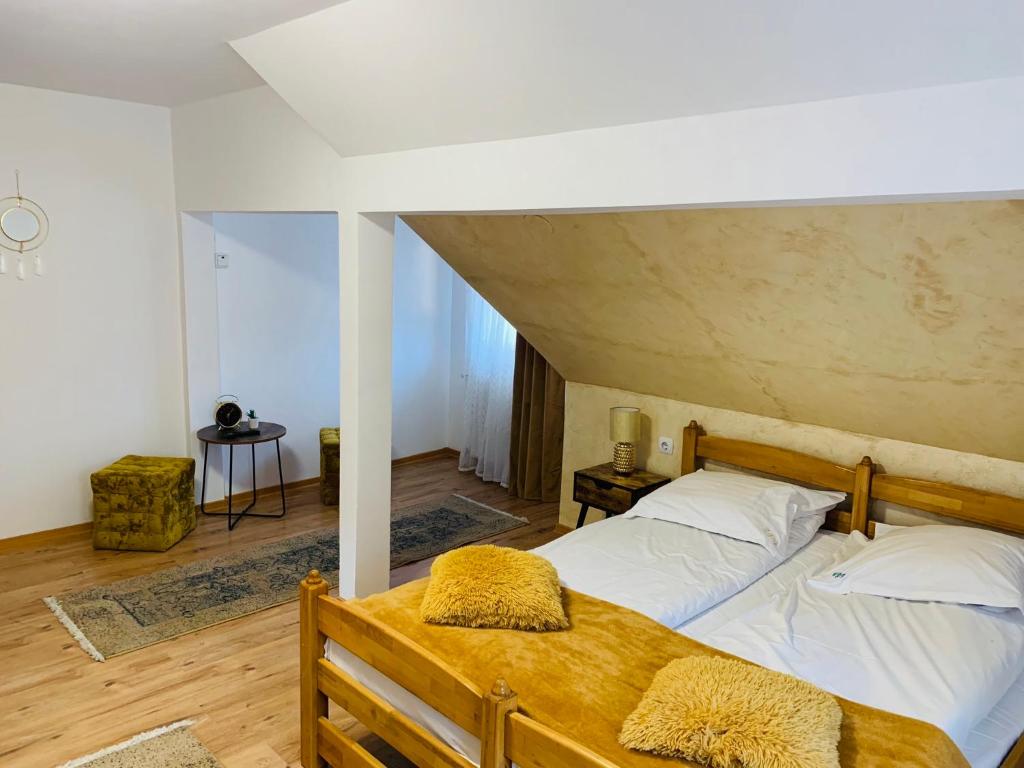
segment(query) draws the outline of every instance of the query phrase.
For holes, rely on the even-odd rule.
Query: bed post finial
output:
[[[701,429],[696,420],[691,420],[688,426],[683,429],[683,439],[681,453],[681,461],[680,474],[685,475],[694,472],[698,467],[697,446],[698,438],[701,433]]]
[[[318,569],[311,569],[304,581],[305,584],[312,587],[320,584],[323,580]]]
[[[855,469],[855,475],[851,509],[851,532],[857,530],[866,535],[868,531],[868,523],[869,519],[871,480],[874,469],[873,460],[868,456],[864,456]]]
[[[484,697],[481,728],[481,745],[480,768],[506,768],[510,764],[505,754],[506,721],[508,714],[518,711],[518,698],[503,677],[495,680],[490,693]]]

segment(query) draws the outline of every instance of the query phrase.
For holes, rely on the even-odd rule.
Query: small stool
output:
[[[321,428],[320,433],[320,495],[323,505],[339,505],[340,459],[340,428]]]
[[[196,527],[194,488],[195,460],[190,458],[148,457],[130,455],[91,475],[94,513],[93,528],[93,547],[99,549],[165,551],[182,539]]]

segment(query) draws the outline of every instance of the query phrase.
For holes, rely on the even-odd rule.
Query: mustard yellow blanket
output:
[[[729,656],[677,633],[636,612],[565,589],[570,630],[545,633],[427,625],[419,619],[419,608],[428,579],[423,579],[356,602],[365,610],[435,654],[486,691],[496,678],[503,676],[518,695],[520,708],[531,717],[569,736],[624,768],[647,768],[686,765],[685,761],[630,751],[618,745],[617,736],[625,718],[632,712],[657,671],[673,659],[697,655]],[[840,699],[843,715],[840,757],[845,768],[970,768],[955,745],[938,727]]]

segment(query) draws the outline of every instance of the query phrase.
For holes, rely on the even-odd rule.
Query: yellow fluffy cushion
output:
[[[421,606],[421,617],[425,622],[470,627],[502,628],[541,631],[564,629],[569,625],[564,609],[557,572],[552,564],[538,555],[513,549],[491,545],[462,547],[439,556],[432,565],[431,576]]]
[[[690,657],[670,662],[658,672],[636,709],[625,720],[618,741],[625,747],[689,760],[717,768],[839,768],[838,746],[842,716],[841,707],[831,695],[797,678],[735,660],[716,657]]]

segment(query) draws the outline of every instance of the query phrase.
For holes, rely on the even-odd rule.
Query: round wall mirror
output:
[[[39,220],[34,213],[23,207],[13,207],[0,214],[0,228],[5,236],[14,241],[20,243],[30,242],[40,234],[41,225]]]
[[[39,248],[46,239],[48,232],[48,220],[44,211],[33,201],[24,197],[16,196],[0,200],[0,247],[19,253],[25,253]]]

